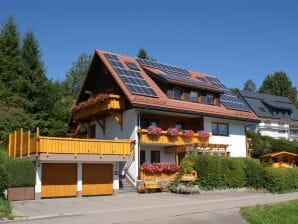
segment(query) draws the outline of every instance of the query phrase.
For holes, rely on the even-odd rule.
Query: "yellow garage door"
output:
[[[82,169],[82,194],[83,196],[94,195],[105,195],[112,194],[113,192],[113,165],[111,164],[83,164]]]
[[[75,164],[68,164],[48,163],[44,163],[46,164],[42,164],[42,183],[41,196],[42,198],[55,197],[61,197],[76,196],[77,190],[77,184],[76,186],[77,178],[77,165]]]

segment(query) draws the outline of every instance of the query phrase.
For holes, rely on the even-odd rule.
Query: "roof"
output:
[[[260,158],[273,157],[275,157],[279,155],[285,155],[297,157],[297,154],[284,151],[280,151],[282,152],[274,152],[270,153],[260,156]]]
[[[135,64],[141,75],[156,94],[156,96],[148,96],[133,94],[130,92],[127,86],[110,63],[104,54],[106,53],[111,54],[110,52],[100,50],[96,50],[96,53],[109,71],[133,107],[134,107],[163,110],[184,113],[203,115],[208,115],[218,117],[233,118],[231,119],[256,121],[260,119],[252,112],[248,111],[234,110],[226,108],[222,103],[220,106],[209,105],[186,101],[171,99],[164,93],[153,79],[150,73],[150,71],[157,75],[161,75],[164,71],[143,65],[135,58],[114,53],[122,64],[126,66],[126,62],[131,62]],[[176,83],[179,82],[184,85],[191,85],[194,87],[203,89],[219,93],[223,93],[223,90],[217,86],[213,85],[209,82],[208,85],[201,85],[197,83],[194,84],[189,82],[179,81],[176,80]],[[195,80],[198,79],[207,79],[208,75],[198,72],[178,68],[181,70],[188,72],[188,78]]]
[[[240,97],[243,101],[247,103],[248,106],[254,111],[256,115],[263,118],[278,119],[289,120],[293,120],[298,121],[298,111],[294,105],[292,103],[287,97],[270,95],[270,94],[257,93],[246,91],[238,91]],[[283,110],[288,112],[286,113],[274,113],[274,110]]]

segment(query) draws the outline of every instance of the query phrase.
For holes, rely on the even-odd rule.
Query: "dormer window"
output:
[[[182,98],[182,93],[183,95],[182,89],[175,87],[173,89],[173,98],[176,99],[181,100]]]
[[[191,91],[190,94],[190,101],[194,102],[198,102],[198,92],[195,91]]]
[[[206,103],[212,105],[214,105],[214,96],[209,94],[207,95],[206,96]]]

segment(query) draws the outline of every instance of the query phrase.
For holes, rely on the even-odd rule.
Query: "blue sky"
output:
[[[179,66],[198,71],[215,75],[223,81],[229,87],[242,87],[244,82],[251,77],[259,86],[266,75],[281,69],[286,72],[294,84],[298,86],[298,1],[294,0],[254,1],[235,0],[193,1],[160,1],[156,0],[144,1],[115,1],[105,1],[53,0],[49,1],[27,0],[0,0],[0,21],[2,25],[10,13],[14,16],[22,34],[31,27],[39,40],[48,75],[50,78],[62,80],[74,60],[83,52],[92,53],[97,48],[116,52],[132,56],[136,55],[139,48],[143,47],[160,62]]]

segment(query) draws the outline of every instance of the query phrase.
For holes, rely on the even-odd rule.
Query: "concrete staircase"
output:
[[[120,190],[119,188],[119,193],[125,193],[132,192],[136,192],[136,190],[134,186],[124,177],[122,178],[119,179]]]

